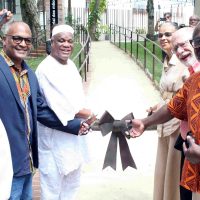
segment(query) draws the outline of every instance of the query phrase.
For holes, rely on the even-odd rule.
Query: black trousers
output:
[[[192,200],[192,192],[189,190],[188,190],[185,188],[181,186],[180,187],[180,200]],[[182,175],[183,162],[184,164],[185,157],[182,149],[181,154],[181,173]]]
[[[174,148],[180,151],[181,151],[181,158],[180,173],[180,178],[182,174],[182,172],[183,166],[185,158],[184,151],[183,153],[183,148],[182,146],[184,141],[181,136],[182,135],[179,135],[175,143]],[[192,192],[181,186],[180,187],[180,200],[192,200]]]

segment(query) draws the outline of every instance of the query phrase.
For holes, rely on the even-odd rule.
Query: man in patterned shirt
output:
[[[186,157],[183,168],[182,178],[181,181],[181,185],[187,189],[193,191],[193,198],[195,197],[200,198],[200,175],[199,177],[200,169],[200,115],[200,72],[197,72],[188,78],[183,86],[177,94],[173,98],[169,103],[150,116],[146,118],[142,119],[136,119],[132,120],[132,125],[133,127],[130,132],[132,137],[137,137],[141,135],[145,130],[149,126],[156,124],[160,124],[165,122],[175,117],[179,119],[188,121],[189,128],[191,132],[191,136],[187,136],[186,140],[183,145],[183,149]],[[200,24],[198,24],[194,30],[192,44],[194,48],[195,54],[199,62],[200,60]]]

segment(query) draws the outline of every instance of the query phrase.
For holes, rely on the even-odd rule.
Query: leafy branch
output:
[[[100,35],[100,31],[97,29],[99,29],[101,16],[105,10],[106,8],[106,0],[92,0],[90,4],[89,11],[90,9],[90,12],[88,20],[88,27],[90,35],[93,41],[94,40],[98,40]]]

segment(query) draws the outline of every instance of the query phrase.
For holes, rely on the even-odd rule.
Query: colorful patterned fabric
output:
[[[168,104],[168,108],[173,116],[182,120],[188,120],[189,128],[192,132],[194,137],[197,144],[200,144],[200,73],[198,72],[194,74],[185,82],[185,83],[183,87],[173,98]],[[200,164],[192,164],[186,159],[185,158],[183,169],[181,183],[181,185],[187,189],[191,190],[192,192],[196,192],[200,193]]]

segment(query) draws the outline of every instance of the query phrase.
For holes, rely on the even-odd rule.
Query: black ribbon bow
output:
[[[121,158],[122,168],[124,170],[129,166],[135,168],[136,170],[136,166],[129,149],[128,142],[127,144],[126,137],[130,139],[129,133],[130,127],[131,129],[131,125],[130,121],[128,124],[127,120],[130,120],[134,118],[133,114],[131,113],[126,116],[122,119],[120,120],[116,120],[112,117],[108,111],[105,111],[105,112],[99,120],[98,124],[103,136],[107,135],[108,133],[112,131],[109,143],[107,149],[104,161],[103,169],[104,169],[109,166],[116,170],[117,149],[117,141],[119,141],[119,145]]]

